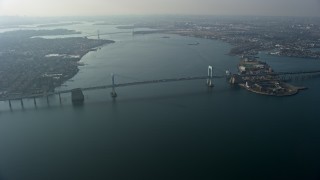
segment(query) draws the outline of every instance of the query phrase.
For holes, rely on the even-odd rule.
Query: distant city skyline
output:
[[[91,16],[114,15],[154,15],[158,14],[197,15],[247,15],[270,16],[316,16],[320,17],[320,0],[253,0],[89,0],[22,0],[0,0],[0,16]]]

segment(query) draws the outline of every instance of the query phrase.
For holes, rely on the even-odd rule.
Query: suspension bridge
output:
[[[208,87],[213,87],[213,79],[219,78],[223,78],[227,77],[224,75],[218,76],[214,76],[212,66],[209,66],[208,71],[208,75],[206,76],[197,76],[183,77],[175,78],[157,79],[153,80],[137,81],[122,83],[118,83],[118,85],[115,81],[115,76],[113,73],[111,76],[112,84],[108,85],[94,86],[93,87],[77,88],[77,89],[82,91],[80,92],[87,91],[106,89],[112,89],[111,94],[112,98],[117,96],[115,91],[115,87],[116,88],[131,86],[143,85],[147,84],[166,83],[171,82],[186,81],[206,79]],[[36,98],[41,98],[46,97],[48,102],[49,102],[49,96],[58,95],[59,97],[60,103],[61,101],[61,94],[72,93],[76,89],[69,89],[71,90],[66,90],[37,94],[33,94],[16,97],[1,98],[0,101],[8,101],[9,103],[10,108],[12,106],[10,101],[17,101],[17,100],[21,102],[21,106],[23,106],[23,99],[34,99],[35,106],[36,104]]]
[[[240,74],[242,75],[236,74],[227,73],[224,75],[213,75],[213,66],[208,66],[208,74],[205,76],[199,76],[181,77],[173,78],[159,79],[139,81],[135,81],[123,83],[115,83],[115,75],[111,73],[111,84],[109,85],[94,86],[90,87],[78,88],[76,89],[82,93],[84,91],[89,91],[105,89],[111,89],[111,95],[114,99],[117,95],[115,89],[123,87],[132,86],[151,84],[164,83],[184,81],[201,80],[206,80],[207,87],[213,87],[214,85],[213,80],[216,79],[228,78],[231,76],[237,76],[243,78],[248,77],[252,77],[267,76],[265,75],[276,77],[282,80],[287,80],[301,78],[299,79],[311,78],[320,76],[320,70],[309,71],[289,72],[274,72],[266,74]],[[4,97],[0,98],[0,101],[7,101],[11,109],[11,101],[20,101],[22,107],[24,106],[23,101],[25,99],[33,99],[36,106],[36,98],[41,98],[45,97],[49,104],[49,96],[58,95],[61,104],[61,94],[73,93],[75,89],[71,89],[69,90],[63,90],[59,91],[49,92],[38,94],[32,94],[14,97]]]

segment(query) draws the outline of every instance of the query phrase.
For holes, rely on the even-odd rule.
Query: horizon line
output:
[[[222,17],[282,17],[301,18],[320,18],[320,14],[319,16],[311,16],[291,15],[271,15],[251,14],[204,14],[174,14],[169,13],[167,14],[115,14],[95,15],[65,15],[53,16],[49,16],[43,15],[45,16],[27,15],[0,15],[0,17],[10,17],[29,18],[55,18],[74,17],[104,17],[123,16],[132,16],[136,17],[157,16],[191,16],[196,17],[194,16],[201,17],[215,17],[213,16]]]

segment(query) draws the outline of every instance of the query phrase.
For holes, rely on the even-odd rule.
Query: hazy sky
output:
[[[79,15],[84,16],[90,15],[92,16],[96,15],[141,14],[191,14],[224,15],[265,15],[288,16],[320,16],[320,0],[0,0],[0,15],[12,15],[35,16],[75,16]]]

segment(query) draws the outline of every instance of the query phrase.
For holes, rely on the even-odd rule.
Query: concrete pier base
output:
[[[24,107],[23,99],[21,99],[20,102],[21,102],[21,106]]]
[[[59,95],[59,100],[60,104],[62,104],[61,95],[61,93],[57,94]]]
[[[112,98],[116,98],[117,97],[117,93],[113,90],[110,94]]]

